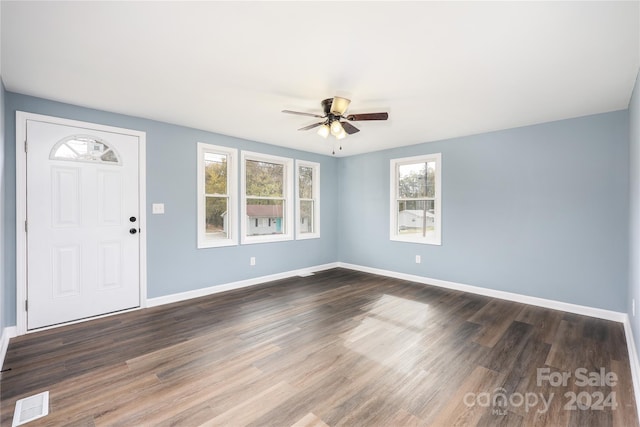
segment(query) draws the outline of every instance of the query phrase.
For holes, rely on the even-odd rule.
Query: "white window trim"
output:
[[[315,162],[296,160],[296,172],[295,176],[296,190],[296,239],[301,240],[305,239],[320,238],[320,164]],[[303,199],[306,200],[314,200],[313,216],[314,233],[300,233],[301,215],[301,200],[298,185],[299,187],[299,171],[300,167],[308,167],[313,168],[313,192],[312,199]]]
[[[293,180],[294,162],[292,158],[288,158],[247,151],[241,151],[241,212],[240,217],[241,239],[241,244],[249,244],[275,242],[293,240],[294,204],[294,186]],[[285,208],[284,233],[277,235],[247,236],[247,223],[246,202],[247,198],[246,189],[246,160],[267,162],[281,164],[284,166],[284,190]]]
[[[233,246],[238,244],[237,209],[237,150],[232,148],[213,145],[199,142],[197,145],[197,195],[198,199],[197,206],[198,215],[197,236],[197,248],[203,248]],[[227,155],[227,173],[228,181],[227,185],[228,203],[227,209],[228,227],[228,238],[224,239],[212,239],[207,237],[206,228],[206,209],[205,196],[204,157],[205,153],[211,153]]]
[[[391,159],[390,164],[390,240],[396,241],[436,245],[441,245],[442,219],[441,171],[442,167],[441,157],[441,153],[430,154],[403,158],[395,159]],[[405,164],[428,162],[429,161],[436,161],[435,188],[435,214],[434,225],[435,237],[431,238],[424,238],[420,236],[401,236],[396,233],[398,220],[397,211],[397,193],[398,185],[397,181],[398,173],[398,167]]]

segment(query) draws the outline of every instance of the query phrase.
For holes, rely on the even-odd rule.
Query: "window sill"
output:
[[[236,246],[238,245],[237,241],[229,239],[220,240],[216,241],[217,240],[210,240],[204,239],[198,241],[197,248],[198,249],[221,247]]]
[[[425,244],[430,245],[441,246],[442,244],[440,239],[432,238],[415,238],[405,237],[391,236],[389,240],[393,241],[420,244]]]
[[[296,240],[316,239],[318,239],[320,238],[320,234],[318,233],[305,233],[296,236]]]
[[[267,243],[287,241],[292,241],[293,237],[290,235],[267,235],[263,236],[246,236],[242,238],[241,244],[245,245],[246,244],[252,244]]]

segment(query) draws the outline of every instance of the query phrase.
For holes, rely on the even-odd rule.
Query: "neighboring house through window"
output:
[[[296,160],[296,180],[298,184],[297,191],[297,220],[296,239],[316,238],[320,237],[320,216],[319,212],[320,204],[320,167],[319,163]]]
[[[198,163],[197,171],[198,175],[198,234],[197,238],[198,248],[204,248],[234,245],[238,244],[237,233],[237,171],[236,167],[237,161],[237,150],[203,143],[198,143],[197,147]]]
[[[391,160],[391,166],[390,235],[390,240],[440,245],[441,241],[441,153]]]
[[[241,225],[242,243],[255,243],[288,240],[293,238],[293,159],[242,151],[242,180]]]

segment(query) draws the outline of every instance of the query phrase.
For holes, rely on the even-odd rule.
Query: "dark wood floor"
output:
[[[638,426],[627,351],[622,324],[341,269],[334,269],[310,277],[286,279],[266,285],[133,312],[19,337],[11,341],[0,380],[1,394],[0,424],[10,426],[16,400],[46,390],[50,390],[50,415],[29,425],[42,425],[133,425],[372,426],[382,425],[599,426]],[[618,375],[614,385],[581,385],[580,367],[587,373],[606,371]],[[572,374],[564,387],[539,378],[538,369],[547,368],[552,379],[566,372]],[[550,402],[547,412],[541,399]],[[611,409],[613,395],[618,407]],[[572,395],[578,399],[572,410]]]

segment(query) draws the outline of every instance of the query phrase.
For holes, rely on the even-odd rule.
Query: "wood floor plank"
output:
[[[432,425],[453,426],[475,426],[483,416],[486,416],[487,412],[486,408],[481,405],[477,398],[464,398],[470,394],[475,396],[488,390],[494,390],[500,382],[504,374],[501,374],[478,365],[453,395],[449,395],[449,402],[433,421]]]
[[[295,394],[298,391],[284,381],[276,384],[271,387],[260,392],[236,406],[230,409],[201,425],[201,427],[238,424],[239,425],[245,425],[263,414]]]
[[[192,426],[196,426],[206,422],[214,417],[216,415],[210,406],[206,405],[195,405],[176,415],[165,418],[157,423],[152,424],[148,424],[146,419],[144,422],[145,425],[154,425],[160,427]]]
[[[515,320],[532,325],[536,334],[538,339],[548,344],[552,344],[559,325],[563,316],[563,312],[555,310],[546,309],[534,306],[525,306],[523,309],[515,319]]]
[[[511,412],[508,411],[504,414],[498,415],[492,414],[488,412],[483,415],[478,421],[475,427],[519,427],[523,425],[523,421],[522,417]]]
[[[575,321],[562,320],[555,335],[548,357],[545,364],[563,371],[570,371],[573,366],[577,367],[581,365],[578,360],[581,356],[581,352],[585,352],[586,348],[581,346],[583,330],[583,324],[579,322]]]
[[[392,426],[418,427],[424,425],[423,421],[418,418],[414,415],[410,413],[403,409],[401,409],[395,414],[394,414],[390,421],[389,425]]]
[[[617,360],[611,360],[611,372],[616,374],[618,381],[616,386],[611,388],[611,392],[615,392],[615,396],[617,407],[612,413],[613,417],[613,424],[621,426],[634,425],[638,422],[632,414],[637,413],[636,407],[637,403],[634,398],[632,377],[629,365]]]
[[[307,414],[314,408],[314,414],[320,414],[319,410],[322,408],[329,408],[334,406],[348,396],[353,388],[358,386],[357,382],[338,373],[327,376],[312,384],[306,384],[305,393],[299,393],[289,399],[247,425],[252,427],[275,426],[282,426],[294,424]],[[349,369],[348,365],[340,369],[343,370]]]
[[[483,327],[474,339],[477,343],[487,347],[493,347],[514,320],[525,306],[523,304],[511,303],[501,300],[492,300],[468,319],[469,322],[481,324]]]
[[[228,377],[228,381],[219,380],[216,375],[202,376],[196,380],[182,381],[167,388],[162,382],[144,390],[137,389],[134,396],[128,399],[126,403],[119,403],[115,408],[113,404],[106,404],[105,409],[96,415],[95,422],[97,426],[126,425],[139,425],[143,423],[156,423],[163,419],[171,417],[203,402],[209,400],[214,396],[218,396],[225,391],[238,384],[244,384],[248,385],[262,374],[258,369],[254,368],[243,369]],[[144,411],[139,409],[144,407]]]
[[[480,363],[483,366],[494,371],[506,373],[512,371],[514,365],[520,358],[522,352],[527,343],[531,341],[530,337],[533,332],[532,326],[518,321],[513,321],[506,330],[490,351]]]
[[[50,390],[50,415],[33,422],[29,426],[177,426],[220,425],[261,427],[276,426],[440,426],[463,425],[490,426],[639,426],[623,325],[613,322],[339,268],[316,273],[308,277],[294,277],[256,286],[29,334],[11,340],[0,379],[0,425],[10,425],[16,400],[46,390]],[[595,372],[602,368],[619,375],[616,385],[551,385],[547,380],[539,384],[538,369],[574,373],[579,368]],[[565,393],[616,393],[618,408],[567,410]],[[529,394],[547,398],[554,396],[547,412],[517,404],[519,395]],[[468,392],[490,398],[491,405],[468,405]],[[491,400],[499,393],[513,400],[501,406]]]
[[[308,413],[308,414],[291,426],[292,427],[330,427],[313,413]]]
[[[505,381],[501,386],[509,393],[518,393],[524,395],[528,392],[537,392],[538,368],[544,368],[551,346],[543,340],[531,339],[526,343],[511,370],[506,373]],[[511,408],[511,411],[523,415],[521,406],[520,408]],[[534,337],[536,332],[534,328]]]

